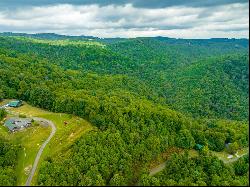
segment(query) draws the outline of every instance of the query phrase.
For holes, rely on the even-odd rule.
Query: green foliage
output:
[[[209,149],[217,151],[221,151],[225,148],[225,144],[226,138],[224,134],[219,132],[214,132],[208,131],[210,132],[206,132],[206,137],[208,141]]]
[[[38,177],[38,185],[135,185],[139,178],[142,185],[213,185],[246,184],[245,176],[239,175],[245,173],[245,168],[241,172],[242,163],[235,167],[235,172],[237,176],[217,159],[210,156],[207,150],[220,151],[225,148],[225,143],[235,142],[241,147],[248,147],[248,84],[249,80],[248,69],[248,45],[241,40],[179,40],[159,38],[140,38],[128,40],[122,39],[97,41],[105,43],[106,47],[99,45],[81,45],[58,41],[47,41],[10,37],[0,37],[0,97],[21,99],[35,106],[57,112],[63,112],[85,118],[100,129],[96,132],[91,132],[81,138],[69,149],[42,163]],[[196,159],[189,159],[188,156],[182,157],[175,157],[170,160],[164,176],[151,177],[140,173],[151,162],[171,147],[178,147],[190,150],[196,144],[201,144],[205,146],[201,153],[202,156]],[[231,119],[240,121],[230,121]],[[235,48],[236,43],[239,47]]]
[[[126,184],[126,179],[124,178],[125,177],[119,174],[115,174],[111,179],[110,181],[110,185],[113,186],[125,186]]]
[[[239,185],[244,186],[248,185],[247,175],[245,175],[246,171],[247,171],[246,166],[239,166],[239,168],[244,168],[244,173],[241,173],[241,176],[235,176],[233,170],[231,166],[227,166],[221,161],[218,158],[207,155],[201,155],[198,157],[190,158],[186,155],[179,155],[175,154],[168,160],[165,169],[160,173],[153,177],[145,176],[141,176],[140,181],[141,185],[151,185],[149,184],[156,185],[153,181],[157,181],[157,185],[166,186],[178,185],[183,186],[221,186],[219,185],[231,186],[235,184]],[[236,169],[239,164],[239,160],[236,165]]]
[[[204,146],[200,152],[201,155],[203,155],[207,156],[209,154],[209,150],[208,146]]]
[[[132,58],[134,74],[141,79],[149,83],[162,96],[167,99],[167,104],[176,109],[183,112],[190,113],[195,117],[214,117],[241,120],[248,118],[248,90],[249,74],[248,41],[222,40],[179,40],[164,38],[139,38],[126,41],[118,42],[111,45],[112,50],[120,53],[127,58]],[[238,48],[234,46],[242,46],[242,48]]]
[[[228,148],[229,146],[229,150],[228,150],[230,154],[235,154],[239,148],[239,144],[236,142],[229,144]]]
[[[12,186],[16,185],[16,174],[15,170],[17,162],[17,156],[19,148],[0,138],[0,180],[0,186]]]
[[[43,61],[43,65],[37,64],[32,73],[42,74],[39,78],[46,82],[53,81],[52,76],[64,77],[61,81],[70,78],[76,84],[71,74],[66,76],[64,70],[54,74],[53,68],[48,67],[45,61],[58,65],[64,69],[77,70],[88,73],[95,73],[99,75],[111,75],[112,80],[114,75],[129,77],[131,81],[124,80],[125,87],[131,89],[138,94],[144,96],[153,101],[167,104],[172,108],[179,111],[191,114],[195,117],[224,118],[238,120],[246,120],[248,117],[248,90],[249,74],[248,41],[242,40],[179,40],[159,38],[142,38],[127,40],[116,40],[112,43],[107,43],[105,48],[94,46],[50,45],[46,43],[41,43],[33,42],[24,38],[20,40],[13,37],[0,37],[2,51],[9,57],[17,57],[17,53],[28,54],[32,62]],[[11,97],[15,97],[15,90],[9,90],[6,96]],[[27,87],[27,81],[25,81],[20,85],[19,92]],[[30,93],[21,94],[24,98]],[[140,92],[143,90],[148,90],[148,93]],[[78,73],[77,79],[83,76]],[[132,85],[134,81],[139,83],[136,85]],[[38,57],[44,60],[38,60]],[[142,89],[136,90],[137,87]],[[28,66],[32,65],[28,62]]]
[[[235,173],[236,175],[240,175],[241,176],[247,174],[249,171],[249,155],[247,155],[243,157],[239,159],[238,159],[236,163],[234,163],[234,167]]]
[[[4,109],[0,109],[0,122],[7,114],[7,113]]]
[[[189,130],[183,129],[185,130],[181,130],[177,135],[177,145],[180,147],[188,149],[193,148],[195,144],[195,141],[192,135]]]
[[[30,91],[30,95],[29,99],[33,105],[38,106],[45,109],[51,109],[53,104],[53,101],[54,97],[52,92],[46,87],[36,87]]]
[[[0,101],[1,101],[4,95],[4,94],[1,88],[0,89]]]
[[[22,118],[26,118],[27,116],[23,114],[19,114],[19,117]]]

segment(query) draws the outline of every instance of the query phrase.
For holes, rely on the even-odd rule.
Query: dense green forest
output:
[[[16,98],[21,99],[35,106],[56,112],[63,112],[79,116],[88,120],[100,130],[93,132],[89,132],[74,143],[67,154],[61,153],[51,157],[47,157],[39,172],[38,185],[189,185],[248,185],[247,177],[248,173],[248,157],[240,159],[232,165],[226,165],[217,158],[211,155],[209,150],[218,152],[225,149],[225,143],[235,143],[239,148],[248,147],[248,132],[249,94],[248,90],[249,76],[248,40],[222,39],[198,40],[188,40],[165,38],[105,39],[72,38],[71,41],[58,41],[57,37],[49,35],[22,37],[0,36],[0,98]],[[201,152],[199,157],[195,158],[189,157],[187,152],[183,155],[173,155],[167,162],[168,167],[154,177],[148,176],[148,169],[151,162],[170,149],[177,147],[186,151],[194,148],[195,144],[205,145],[207,152]]]
[[[9,186],[13,186],[16,185],[16,175],[15,170],[17,163],[17,156],[19,149],[19,147],[14,145],[9,142],[5,140],[0,137],[0,180],[0,186],[5,186],[5,185]]]
[[[4,109],[0,109],[0,122],[6,115],[6,111]]]

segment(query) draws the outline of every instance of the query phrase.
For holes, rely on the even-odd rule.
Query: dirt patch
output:
[[[29,175],[30,172],[32,168],[32,165],[30,165],[24,168],[25,175]]]
[[[47,121],[39,121],[39,123],[41,126],[48,127],[49,125]]]

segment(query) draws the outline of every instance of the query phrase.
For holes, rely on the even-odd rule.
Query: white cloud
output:
[[[101,7],[97,5],[73,5],[65,4],[49,6],[33,7],[22,9],[0,11],[0,32],[12,31],[13,32],[26,32],[30,33],[43,32],[53,32],[61,34],[76,35],[90,35],[102,37],[126,37],[149,36],[165,36],[181,38],[200,38],[223,37],[234,37],[236,38],[245,37],[249,38],[249,16],[248,3],[215,6],[213,10],[211,7],[171,7],[154,9],[144,8],[135,8],[132,4],[120,5],[109,5]]]

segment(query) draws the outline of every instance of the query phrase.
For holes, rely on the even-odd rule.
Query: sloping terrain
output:
[[[201,40],[181,40],[165,38],[107,39],[93,39],[93,45],[86,44],[78,39],[72,41],[66,40],[50,41],[50,37],[41,42],[41,38],[0,37],[0,98],[19,98],[34,106],[58,113],[64,113],[68,116],[73,114],[89,121],[96,127],[95,131],[88,132],[73,140],[69,147],[61,138],[52,140],[53,145],[62,145],[62,150],[57,147],[48,148],[34,184],[43,185],[133,185],[137,184],[150,185],[162,184],[167,185],[176,184],[215,185],[223,181],[228,185],[238,184],[247,185],[247,173],[243,166],[246,160],[241,161],[235,166],[227,166],[216,157],[210,154],[209,150],[218,152],[225,150],[225,143],[233,143],[237,149],[248,147],[248,89],[249,77],[248,40],[221,39]],[[161,155],[171,148],[175,147],[187,150],[193,149],[196,144],[202,144],[205,148],[195,160],[187,155],[172,158],[168,168],[161,177],[149,177],[148,169],[151,163]],[[44,118],[57,122],[61,117],[53,117],[48,114],[42,114]],[[189,170],[182,170],[183,165],[191,166]],[[62,137],[66,128],[62,126]],[[67,129],[68,136],[73,129]],[[193,168],[200,168],[195,173]],[[27,114],[33,110],[26,109]],[[71,123],[77,125],[76,120]],[[206,170],[207,165],[212,168]],[[190,179],[184,175],[190,175]]]

